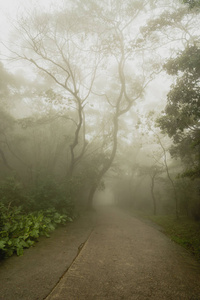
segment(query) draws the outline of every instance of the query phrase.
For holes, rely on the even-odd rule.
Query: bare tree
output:
[[[75,167],[82,158],[86,148],[87,143],[85,137],[85,125],[84,108],[90,95],[96,75],[98,65],[100,60],[98,52],[91,51],[91,47],[97,42],[90,38],[86,38],[85,28],[81,28],[82,17],[75,14],[71,11],[70,13],[65,12],[51,13],[36,13],[20,19],[18,23],[18,29],[19,38],[15,43],[15,50],[11,50],[13,60],[23,60],[32,65],[44,76],[49,77],[51,84],[55,86],[54,89],[60,93],[65,101],[65,105],[76,112],[76,118],[72,120],[75,126],[74,135],[73,139],[70,145],[71,158],[68,171],[68,176],[72,177]],[[16,47],[17,42],[20,48]]]
[[[117,151],[119,126],[121,117],[126,115],[138,99],[141,99],[147,86],[154,77],[158,70],[153,70],[152,72],[148,72],[144,67],[144,63],[142,55],[138,55],[138,60],[140,60],[140,66],[139,75],[137,76],[137,70],[132,79],[126,75],[127,65],[132,63],[133,57],[142,52],[138,43],[138,37],[137,33],[130,41],[130,32],[135,24],[138,20],[139,16],[143,14],[145,8],[149,5],[149,1],[144,1],[144,3],[138,6],[136,2],[131,4],[130,2],[121,4],[119,11],[118,8],[119,3],[114,3],[114,1],[110,1],[108,12],[102,9],[101,15],[98,15],[98,20],[103,23],[104,27],[102,38],[102,50],[105,54],[105,56],[114,59],[117,71],[115,81],[118,86],[115,91],[110,94],[108,93],[102,93],[101,96],[104,97],[112,112],[111,117],[112,123],[109,154],[107,159],[102,166],[95,182],[91,188],[88,199],[88,210],[92,207],[93,198],[96,190],[106,172],[109,170],[114,160]],[[128,9],[132,9],[132,13],[128,14]]]

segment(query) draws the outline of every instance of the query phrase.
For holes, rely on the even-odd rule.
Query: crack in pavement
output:
[[[67,273],[73,264],[80,254],[84,247],[86,243],[89,239],[91,235],[94,230],[94,228],[93,228],[87,239],[78,246],[77,254],[76,255],[69,266],[62,275],[52,289],[49,293],[43,300],[48,300],[48,299],[57,287],[61,281]]]
[[[196,300],[200,299],[200,266],[187,251],[171,241],[167,236],[158,230],[120,210],[107,208],[107,210],[98,211],[98,222],[84,246],[68,271],[48,298],[48,300],[62,300],[66,299],[73,300],[104,300],[102,299],[115,300],[121,299],[130,300],[134,299],[145,300],[149,299],[158,300],[173,300],[177,299],[186,300]]]

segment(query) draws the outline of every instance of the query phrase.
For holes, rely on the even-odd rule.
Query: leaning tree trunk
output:
[[[70,150],[71,158],[68,175],[69,175],[69,178],[72,178],[74,170],[76,165],[82,158],[84,154],[86,146],[85,133],[85,120],[84,116],[83,107],[81,100],[76,94],[77,105],[78,115],[78,121],[74,136],[73,141],[70,146]],[[75,150],[78,144],[79,144],[80,136],[81,129],[83,129],[83,142],[82,149],[79,155],[77,156],[75,156]]]
[[[119,115],[117,114],[116,113],[113,119],[114,128],[113,129],[113,146],[111,154],[109,159],[103,167],[101,171],[99,173],[97,178],[91,188],[90,191],[88,198],[87,206],[87,210],[92,210],[93,208],[93,201],[94,195],[105,173],[108,171],[112,164],[117,150],[117,146],[118,138],[117,140],[118,128],[118,121]]]
[[[151,193],[153,201],[153,212],[155,216],[157,213],[157,206],[156,199],[154,193],[155,179],[156,174],[153,174],[152,178],[151,176],[152,181],[151,186]]]
[[[118,137],[117,139],[118,131],[118,124],[120,116],[121,116],[128,112],[135,102],[135,101],[141,97],[145,88],[152,79],[152,78],[145,83],[143,83],[142,88],[137,91],[135,97],[131,97],[127,94],[126,79],[124,72],[125,64],[127,58],[125,54],[125,50],[123,30],[131,23],[128,22],[124,28],[120,29],[119,27],[114,25],[113,28],[117,36],[120,47],[120,59],[117,53],[115,57],[118,64],[118,72],[120,84],[120,89],[119,94],[116,100],[115,106],[106,96],[107,101],[111,107],[115,109],[113,121],[113,144],[111,153],[110,157],[106,163],[100,171],[97,179],[91,188],[89,195],[87,206],[88,209],[91,209],[94,195],[96,190],[98,187],[104,175],[110,168],[114,160],[117,149]]]

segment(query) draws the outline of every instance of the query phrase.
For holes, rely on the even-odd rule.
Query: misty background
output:
[[[200,167],[200,86],[199,1],[190,1],[138,0],[124,1],[100,1],[96,0],[84,1],[37,1],[8,1],[1,1],[0,106],[0,193],[2,209],[18,207],[28,214],[32,212],[50,209],[72,216],[74,209],[92,209],[94,205],[108,204],[158,214],[186,215],[198,220],[200,219],[200,188],[199,183]]]

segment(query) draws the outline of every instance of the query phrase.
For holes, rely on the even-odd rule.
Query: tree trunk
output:
[[[109,159],[103,167],[94,183],[91,188],[90,191],[87,204],[87,210],[92,210],[93,208],[93,198],[96,191],[102,179],[105,174],[109,169],[110,168],[115,157],[115,156],[117,149],[117,145],[118,139],[117,141],[118,127],[118,118],[120,117],[116,113],[113,119],[114,128],[113,129],[113,146],[111,154]]]
[[[84,153],[85,147],[85,132],[83,129],[83,140],[84,138],[83,148],[80,155],[76,157],[75,156],[75,149],[78,144],[79,144],[80,134],[81,128],[82,128],[84,124],[83,112],[83,108],[81,103],[81,99],[76,95],[77,104],[78,116],[78,122],[77,127],[75,132],[73,141],[71,145],[70,146],[71,159],[69,169],[69,177],[71,178],[73,175],[74,170],[75,166],[77,163],[82,157]]]
[[[87,210],[93,210],[93,201],[94,195],[98,187],[98,184],[94,184],[90,190],[90,192],[88,198],[87,206]]]
[[[156,199],[154,193],[155,179],[155,174],[151,177],[152,181],[151,188],[151,193],[153,201],[153,212],[155,216],[157,213],[157,206]]]
[[[167,160],[166,151],[163,145],[159,136],[157,134],[158,141],[163,151],[164,157],[164,162],[167,174],[167,176],[172,186],[173,191],[174,195],[175,205],[175,211],[176,219],[180,218],[179,217],[179,211],[178,198],[175,185],[173,179],[172,179],[170,174],[169,171]]]

